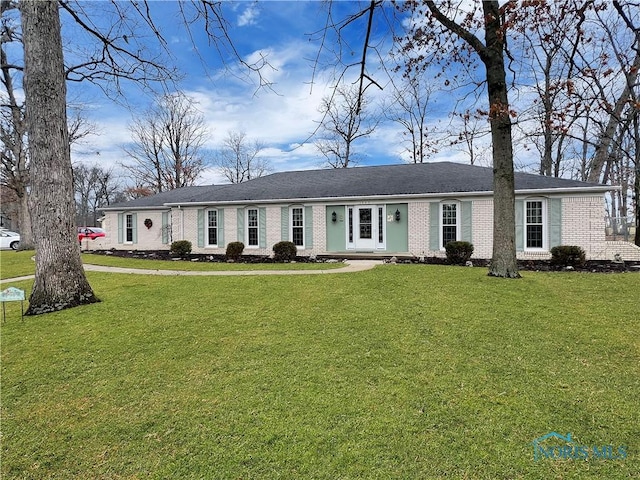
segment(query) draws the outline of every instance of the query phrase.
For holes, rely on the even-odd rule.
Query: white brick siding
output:
[[[640,260],[640,249],[624,242],[605,242],[604,200],[602,195],[582,195],[562,196],[562,245],[579,245],[585,250],[588,259],[610,260],[618,252],[627,260]],[[107,232],[106,238],[92,248],[154,250],[169,249],[169,244],[162,244],[162,211],[143,210],[137,212],[137,224],[138,242],[134,244],[118,244],[118,212],[107,212],[102,226]],[[224,207],[224,246],[202,248],[197,246],[197,211],[199,207],[174,208],[172,212],[172,241],[185,239],[192,242],[194,253],[224,254],[228,243],[237,240],[237,209],[246,207],[233,205]],[[430,203],[440,199],[423,198],[408,202],[408,253],[417,256],[444,256],[444,250],[429,250]],[[491,197],[464,197],[456,200],[473,202],[472,213],[472,242],[474,246],[474,258],[490,259],[492,254],[493,220],[493,203]],[[246,254],[271,255],[273,245],[281,240],[281,208],[290,204],[266,205],[266,248],[245,248]],[[300,255],[326,254],[326,227],[325,215],[327,203],[313,203],[313,246],[300,251]],[[519,259],[550,259],[550,252],[524,252],[516,253]],[[145,218],[153,219],[153,227],[147,230],[143,223]]]
[[[408,202],[408,248],[410,253],[417,257],[424,256],[431,256],[434,254],[429,251],[429,234],[430,214],[429,207],[431,202],[425,201]]]

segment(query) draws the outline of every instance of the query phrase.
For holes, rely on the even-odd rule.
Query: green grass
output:
[[[320,270],[340,268],[345,265],[342,263],[233,263],[201,262],[179,261],[171,261],[130,258],[103,255],[99,254],[83,253],[82,256],[83,263],[88,264],[130,268],[169,270],[199,271],[248,270]]]
[[[82,253],[82,263],[96,265],[155,270],[181,270],[186,271],[259,270],[329,270],[343,267],[344,263],[285,263],[261,264],[227,263],[194,262],[180,261],[166,261],[108,256],[88,253]],[[20,252],[8,251],[0,251],[0,279],[6,279],[35,274],[35,263],[30,259],[35,255],[35,251],[24,251]]]
[[[12,278],[29,275],[33,275],[35,272],[35,263],[31,259],[35,254],[34,250],[18,251],[0,251],[0,278],[3,279]]]
[[[638,302],[640,274],[525,273],[522,280],[488,278],[485,269],[427,266],[384,265],[370,271],[345,275],[250,277],[165,277],[88,273],[89,278],[102,303],[19,321],[19,305],[9,303],[6,323],[2,325],[2,478],[191,479],[353,479],[357,478],[396,479],[612,479],[635,478],[640,468],[640,352]],[[580,445],[627,445],[628,458],[621,460],[533,460],[532,440],[551,431],[571,434]],[[29,291],[30,281],[16,284]]]

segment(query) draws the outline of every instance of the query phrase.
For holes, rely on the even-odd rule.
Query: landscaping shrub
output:
[[[558,266],[570,266],[574,267],[583,265],[586,260],[585,252],[581,247],[570,245],[562,245],[553,247],[550,251],[552,255],[551,264]]]
[[[226,255],[228,259],[236,261],[239,259],[243,252],[245,246],[242,242],[236,241],[234,242],[230,242],[227,246],[226,251]]]
[[[467,261],[469,261],[473,253],[474,249],[473,245],[469,242],[463,241],[450,241],[445,246],[446,256],[448,261],[452,264],[457,265],[465,265]]]
[[[275,261],[282,262],[286,262],[295,260],[297,253],[297,248],[293,242],[287,241],[282,241],[277,243],[273,247],[274,257]]]
[[[182,257],[190,254],[192,250],[192,243],[187,240],[178,240],[180,241],[175,241],[171,243],[170,250],[170,254]]]

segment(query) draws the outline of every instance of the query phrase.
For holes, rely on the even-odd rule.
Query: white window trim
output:
[[[301,205],[294,205],[289,208],[289,238],[292,243],[294,239],[293,232],[294,227],[293,222],[293,209],[300,209],[302,213],[302,225],[294,228],[302,228],[302,245],[296,245],[297,249],[301,250],[305,250],[306,238],[305,240],[306,226],[305,211],[305,207]]]
[[[376,241],[375,244],[377,249],[382,250],[386,250],[387,230],[387,205],[377,205],[375,209],[376,226],[375,237]],[[382,228],[383,241],[381,243],[379,240],[379,233],[380,225]],[[380,217],[380,209],[382,209],[381,219]]]
[[[211,208],[205,210],[205,219],[204,217],[205,226],[204,224],[205,230],[205,248],[218,248],[218,243],[214,244],[209,244],[209,212],[214,211],[216,212],[216,240],[219,241],[219,214],[217,208]]]
[[[134,244],[133,239],[135,236],[134,232],[135,228],[134,222],[133,219],[133,214],[129,213],[125,213],[124,216],[124,230],[123,234],[124,236],[123,240],[123,244]],[[128,225],[128,221],[129,217],[131,220],[131,226],[132,240],[127,240],[128,236],[127,233],[129,229]]]
[[[252,249],[258,249],[260,245],[260,211],[258,207],[247,207],[245,210],[245,248]],[[250,235],[249,234],[249,228],[257,228],[257,245],[250,245],[249,242]],[[256,212],[257,225],[254,227],[249,226],[249,210],[255,210]]]
[[[458,201],[445,201],[440,203],[439,208],[439,246],[440,250],[444,251],[445,247],[443,243],[443,226],[444,228],[443,219],[443,209],[444,205],[456,205],[456,239],[458,242],[461,238],[461,203]]]
[[[542,197],[533,197],[531,198],[525,198],[523,202],[523,241],[524,251],[533,252],[545,252],[549,250],[549,237],[548,233],[549,231],[547,209],[548,211],[547,199]],[[527,204],[530,202],[541,202],[542,214],[542,240],[543,242],[542,247],[527,247]]]
[[[348,205],[346,208],[346,244],[347,249],[355,249],[355,220],[354,215],[355,205]]]

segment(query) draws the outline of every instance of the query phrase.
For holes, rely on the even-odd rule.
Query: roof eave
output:
[[[516,190],[514,194],[526,195],[546,193],[583,193],[587,194],[592,193],[605,193],[611,191],[620,190],[621,186],[596,185],[598,186],[582,187],[566,187],[556,188],[534,189],[526,189]]]
[[[97,210],[104,211],[124,211],[137,210],[135,211],[144,210],[167,210],[167,204],[160,204],[162,205],[148,206],[131,206],[109,207],[102,207]]]
[[[298,203],[304,203],[308,202],[318,203],[322,202],[327,203],[368,201],[385,200],[404,200],[412,198],[442,198],[484,196],[489,196],[493,195],[493,191],[471,191],[469,192],[421,193],[380,195],[357,196],[323,197],[286,198],[255,200],[249,199],[227,200],[223,201],[217,200],[194,202],[170,202],[163,204],[167,207],[201,206],[216,205],[231,205],[256,203],[265,204]],[[602,185],[604,186],[584,187],[567,187],[561,188],[527,189],[516,190],[514,194],[519,195],[566,193],[604,193],[613,190],[619,190],[620,187]]]

